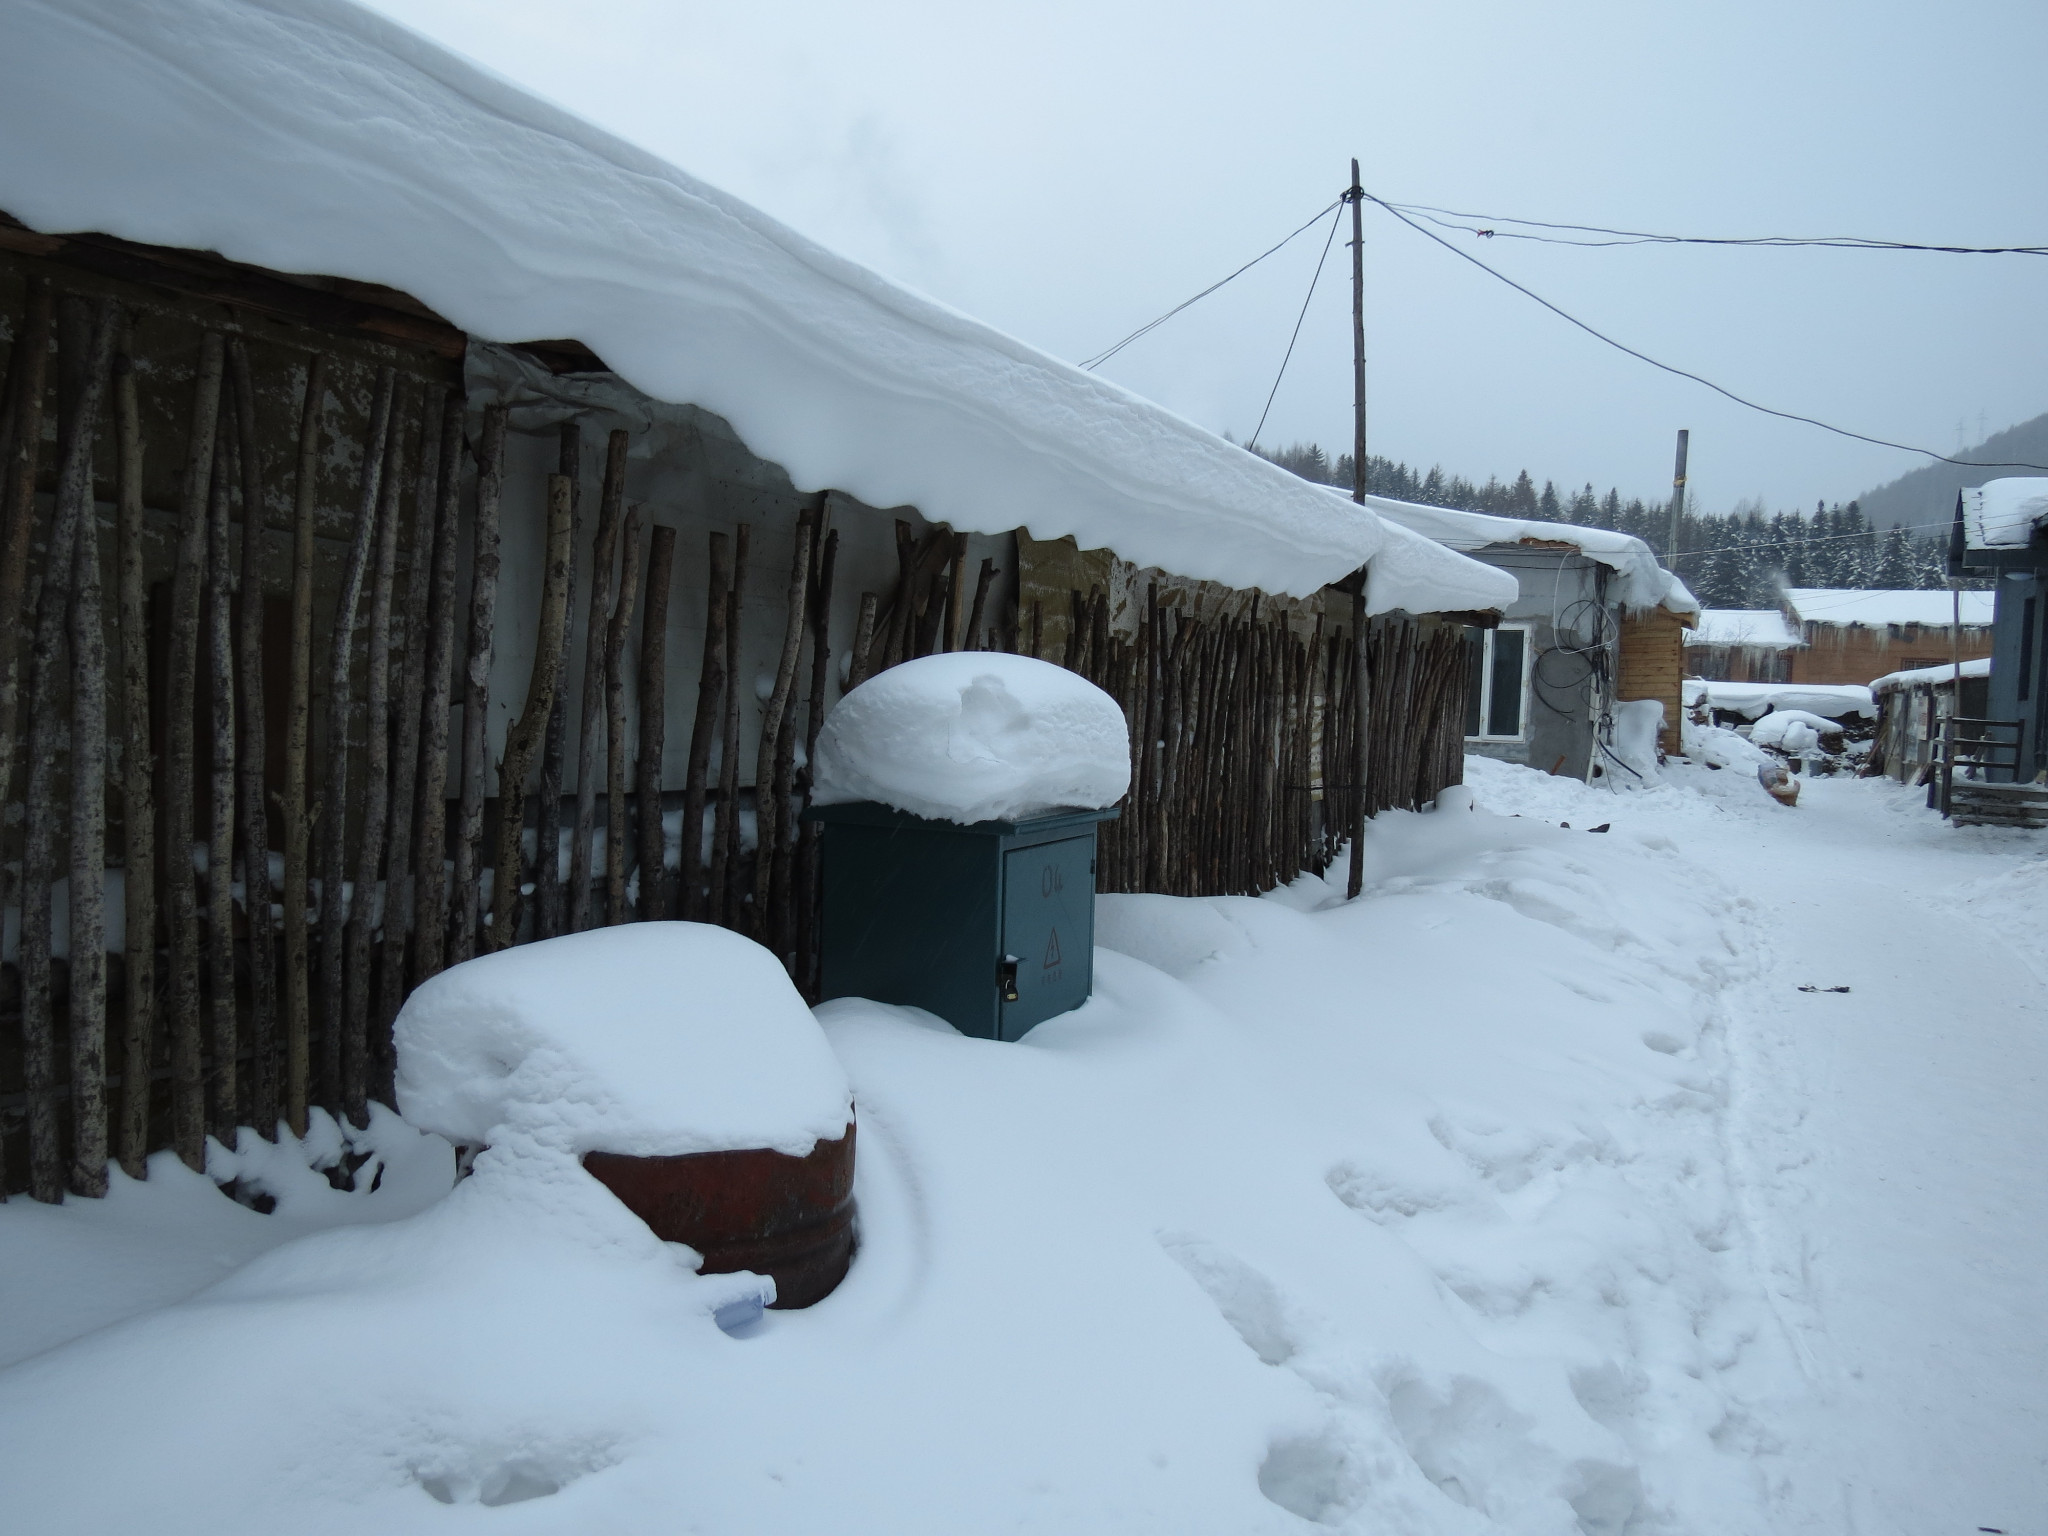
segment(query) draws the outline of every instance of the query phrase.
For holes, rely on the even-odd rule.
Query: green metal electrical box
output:
[[[1014,1042],[1037,1023],[1085,1003],[1091,991],[1097,833],[1099,822],[1117,817],[1117,810],[1066,810],[1023,821],[988,821],[968,825],[919,817],[873,803],[813,807],[806,815],[822,823],[821,997],[857,996],[927,1009],[970,1036]]]

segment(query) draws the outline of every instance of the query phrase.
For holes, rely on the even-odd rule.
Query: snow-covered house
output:
[[[1960,493],[1952,526],[1950,565],[1952,576],[1996,577],[1991,594],[1965,593],[1965,599],[1989,600],[1992,608],[1989,681],[1981,712],[1996,720],[2018,722],[2019,751],[2016,777],[2029,782],[2048,767],[2048,711],[2042,708],[2040,671],[2048,656],[2048,477],[2007,477]]]
[[[1702,609],[1697,625],[1685,635],[1687,675],[1713,681],[1780,683],[1789,681],[1790,655],[1806,643],[1780,609],[1756,610]]]
[[[1943,590],[1793,588],[1783,590],[1783,616],[1802,641],[1802,647],[1788,653],[1786,682],[1822,684],[1865,684],[1880,675],[1934,665],[1951,660],[1952,594]],[[1992,594],[1982,592],[1961,592],[1959,652],[1965,661],[1990,654],[1991,647]]]
[[[1132,797],[1103,850],[1108,889],[1253,890],[1327,858],[1358,808],[1354,666],[1361,609],[1372,694],[1365,805],[1418,805],[1459,774],[1466,623],[1489,623],[1513,596],[1503,576],[1319,490],[1163,410],[827,252],[735,199],[341,0],[0,1],[0,332],[8,343],[0,610],[41,625],[6,629],[0,743],[7,862],[19,862],[18,1012],[0,1030],[25,1083],[5,1122],[8,1185],[52,1192],[66,1102],[78,1106],[78,1168],[102,1136],[129,1162],[166,1143],[197,1159],[204,1129],[301,1120],[309,1102],[360,1110],[389,1076],[388,1023],[411,985],[481,948],[627,918],[688,914],[750,931],[806,976],[816,866],[799,818],[810,746],[833,699],[876,669],[938,649],[1029,649],[1087,672],[1126,706],[1136,741]],[[238,871],[282,854],[282,889],[238,913]]]
[[[1466,750],[1580,778],[1632,771],[1615,751],[1617,706],[1654,700],[1663,706],[1661,746],[1678,751],[1685,634],[1698,615],[1698,603],[1641,539],[1609,530],[1511,518],[1373,497],[1367,503],[1384,518],[1513,576],[1517,592],[1498,627],[1467,630],[1471,662],[1465,724]]]

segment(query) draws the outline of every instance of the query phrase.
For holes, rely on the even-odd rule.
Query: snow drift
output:
[[[870,678],[835,704],[820,732],[812,799],[822,805],[872,800],[926,818],[956,821],[1017,820],[1060,808],[1099,808],[1116,804],[1130,787],[1130,743],[1123,710],[1110,695],[1073,672],[1036,658],[992,652],[956,652],[913,659]]]

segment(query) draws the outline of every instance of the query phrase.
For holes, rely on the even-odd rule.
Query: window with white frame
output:
[[[1470,626],[1466,631],[1469,685],[1466,709],[1465,734],[1468,739],[1508,741],[1522,739],[1526,731],[1528,682],[1531,653],[1527,628],[1504,626],[1490,630]]]

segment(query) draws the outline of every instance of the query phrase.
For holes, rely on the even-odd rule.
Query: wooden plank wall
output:
[[[1682,683],[1685,673],[1684,618],[1662,607],[1637,615],[1624,615],[1621,625],[1615,698],[1621,701],[1656,699],[1664,704],[1664,726],[1659,743],[1667,754],[1681,751]]]

